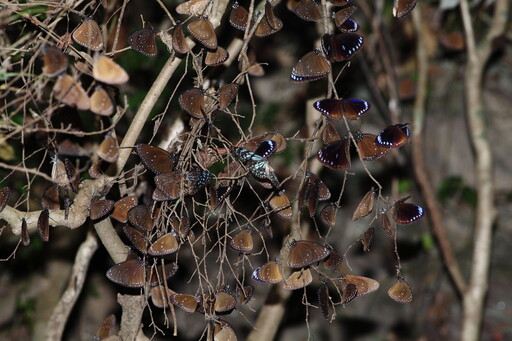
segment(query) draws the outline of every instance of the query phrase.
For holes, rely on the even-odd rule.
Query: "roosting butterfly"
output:
[[[363,37],[357,34],[353,33],[341,33],[339,34],[325,34],[322,38],[322,48],[327,58],[331,62],[339,62],[350,59],[363,45],[364,41]]]
[[[425,213],[423,208],[421,206],[411,203],[404,202],[411,197],[406,197],[397,201],[394,205],[394,220],[399,224],[405,225],[406,224],[410,224],[419,219],[423,217]]]
[[[313,104],[314,108],[327,117],[336,119],[340,119],[344,117],[348,119],[356,120],[370,109],[370,103],[364,100],[358,99],[325,99],[317,101]]]
[[[375,139],[375,145],[391,148],[398,148],[404,145],[408,140],[410,136],[409,124],[408,123],[404,124],[396,124],[386,127]]]
[[[277,142],[270,140],[263,140],[254,152],[248,150],[242,147],[234,147],[232,151],[236,158],[248,165],[251,174],[258,179],[270,181],[274,187],[279,187],[279,182],[275,174],[273,169],[268,162],[267,157],[274,153],[277,147]]]
[[[156,35],[157,31],[152,27],[148,27],[150,28],[145,28],[137,30],[128,36],[128,43],[134,50],[143,54],[147,56],[155,56],[157,53],[156,39]]]

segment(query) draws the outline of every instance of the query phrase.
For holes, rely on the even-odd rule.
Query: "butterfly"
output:
[[[250,173],[255,177],[259,179],[268,180],[272,183],[273,186],[278,187],[279,183],[273,169],[268,162],[267,157],[274,153],[277,148],[277,142],[273,140],[263,140],[258,146],[254,152],[248,150],[242,147],[234,147],[232,151],[236,158],[248,165]]]

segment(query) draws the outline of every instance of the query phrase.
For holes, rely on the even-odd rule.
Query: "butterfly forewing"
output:
[[[102,34],[99,26],[96,21],[91,18],[87,18],[72,34],[73,40],[79,44],[91,50],[96,51],[102,50],[104,45],[103,40]]]
[[[79,174],[72,162],[69,159],[65,158],[64,161],[65,169],[67,177],[69,181],[69,184],[71,188],[74,193],[78,193],[79,181],[80,179]]]
[[[171,200],[178,199],[182,192],[182,175],[178,173],[174,172],[164,173],[156,175],[154,179],[157,190],[164,194],[166,200]]]
[[[301,269],[301,270],[293,272],[283,283],[283,289],[288,290],[295,290],[306,287],[308,285],[312,282],[313,278],[310,269]]]
[[[131,243],[136,250],[143,254],[147,254],[148,248],[147,249],[148,244],[146,239],[142,233],[138,230],[134,228],[127,225],[123,227],[123,231],[124,233]]]
[[[102,218],[109,214],[112,209],[113,209],[114,205],[114,201],[110,200],[98,200],[90,204],[90,212],[89,217],[93,220],[97,220]]]
[[[26,218],[22,218],[21,229],[21,239],[22,243],[24,246],[28,246],[30,243],[30,237],[28,231],[27,223],[25,219]]]
[[[47,187],[46,188],[43,193],[43,197],[41,199],[41,205],[45,208],[50,210],[59,209],[60,209],[60,204],[59,189],[58,185],[54,184]],[[3,208],[5,205],[4,203],[2,207],[2,203],[4,202],[3,198],[1,199],[0,200],[0,212],[2,212]],[[0,194],[0,197],[2,197],[2,194]],[[5,201],[6,204],[8,202],[6,201]],[[1,191],[4,189],[0,190]]]
[[[164,308],[168,307],[171,295],[175,294],[175,292],[170,289],[166,288],[162,285],[161,285],[151,288],[150,293],[151,298],[154,305],[159,308]]]
[[[398,148],[404,145],[408,140],[410,136],[410,132],[408,128],[408,123],[404,124],[397,124],[386,127],[376,138],[375,141],[375,145],[391,148]]]
[[[329,227],[333,227],[335,226],[336,214],[336,209],[333,203],[329,203],[329,204],[322,208],[321,212],[320,213],[320,219],[322,223]]]
[[[372,212],[374,206],[375,200],[375,189],[372,188],[369,192],[368,191],[358,205],[352,216],[352,221],[355,221],[360,219],[366,216]]]
[[[290,202],[288,198],[284,192],[278,194],[271,198],[270,202],[269,200],[269,205],[278,216],[286,220],[292,219],[291,218],[293,213],[291,207]]]
[[[313,0],[302,0],[294,9],[294,13],[303,20],[308,21],[315,22],[319,21],[323,19],[322,12],[320,5]]]
[[[37,224],[38,231],[41,238],[44,242],[48,242],[49,238],[49,213],[48,209],[43,209],[45,210],[42,210],[39,216]]]
[[[119,154],[119,147],[117,139],[112,134],[108,134],[99,146],[97,152],[97,154],[99,157],[107,162],[112,163],[116,161]]]
[[[108,279],[115,283],[126,287],[133,288],[139,288],[144,286],[146,278],[146,269],[144,265],[140,259],[132,259],[117,264],[112,267],[108,270],[106,275]]]
[[[396,226],[392,224],[386,212],[382,212],[380,213],[381,217],[381,226],[382,228],[390,238],[394,239],[396,234]]]
[[[357,287],[357,297],[372,293],[378,289],[380,285],[379,284],[376,280],[367,277],[355,275],[347,275],[349,274],[345,275],[347,281],[348,281]]]
[[[411,12],[414,8],[418,0],[394,0],[393,11],[393,15],[398,18],[404,17],[406,15]]]
[[[327,257],[325,258],[323,262],[323,266],[328,270],[333,271],[337,269],[341,265],[343,261],[343,257],[337,253],[334,249],[328,249],[329,253]]]
[[[192,36],[197,40],[203,45],[209,49],[215,50],[217,47],[217,38],[213,26],[207,17],[200,17],[189,23],[187,27]]]
[[[397,201],[394,205],[394,220],[399,224],[403,225],[410,224],[419,219],[423,217],[425,213],[423,208],[420,206],[412,203],[408,203],[404,202],[410,197],[407,197]]]
[[[111,59],[103,55],[95,58],[93,65],[93,77],[98,81],[108,84],[113,85],[117,85],[126,83],[129,79],[127,72],[118,64]]]
[[[308,53],[302,57],[294,67],[291,74],[291,81],[296,82],[305,82],[314,81],[323,78],[331,72],[331,67],[325,56],[321,54],[319,50],[315,50]]]
[[[213,1],[209,0],[191,0],[183,2],[176,7],[176,12],[179,14],[193,16],[199,16],[204,15],[208,7],[208,5]]]
[[[151,245],[148,249],[148,254],[152,256],[162,256],[170,254],[175,252],[178,250],[179,246],[178,240],[173,232],[165,234],[159,238],[154,242]]]
[[[326,122],[326,123],[322,132],[322,139],[325,144],[329,144],[342,139],[334,127],[331,122]]]
[[[105,319],[98,330],[96,334],[97,339],[99,340],[103,340],[115,334],[116,324],[116,320],[115,315],[111,314],[106,318]]]
[[[342,140],[335,141],[327,145],[320,149],[317,155],[318,160],[325,166],[331,169],[338,170],[345,170],[350,168],[351,164],[350,156],[349,151],[349,140],[345,138],[341,139]]]
[[[293,240],[290,245],[290,250],[288,256],[287,265],[292,268],[303,268],[320,261],[327,257],[329,254],[329,250],[325,247],[317,243],[312,241],[302,240],[297,241]]]
[[[157,54],[156,37],[156,30],[151,27],[149,28],[145,28],[138,30],[134,32],[128,36],[128,43],[134,50],[143,54],[147,56],[154,56]]]
[[[43,62],[44,64],[42,70],[44,75],[48,77],[55,77],[64,72],[67,68],[68,64],[68,60],[66,56],[60,49],[50,46],[44,45],[42,49],[43,57]]]
[[[365,231],[360,238],[361,243],[363,247],[363,251],[365,252],[369,252],[373,244],[374,236],[374,230],[376,230],[372,227],[371,227],[366,230]]]
[[[68,106],[75,107],[80,110],[89,110],[90,106],[90,100],[87,94],[79,82],[75,81],[70,75],[62,75],[64,76],[59,76],[53,88],[53,93],[55,98]]]
[[[327,58],[331,62],[339,62],[350,59],[355,53],[357,53],[364,43],[363,37],[357,34],[353,33],[341,33],[339,34],[327,34],[323,36],[321,41],[323,50]]]
[[[385,156],[390,150],[390,148],[382,146],[375,144],[376,135],[370,134],[364,134],[358,131],[354,136],[359,150],[359,154],[362,159],[366,161],[371,161],[379,159]]]
[[[149,231],[153,229],[154,223],[151,212],[145,205],[139,205],[132,208],[128,211],[128,220],[132,225],[140,230],[145,231]]]
[[[180,96],[178,100],[181,107],[188,113],[193,117],[199,119],[204,117],[206,112],[204,94],[202,90],[197,88],[193,88],[185,91]]]
[[[141,160],[148,169],[157,174],[165,173],[173,171],[176,164],[176,156],[160,148],[152,146],[145,144],[138,144],[135,148],[136,151]]]
[[[254,270],[252,276],[255,280],[266,283],[280,283],[283,279],[278,263],[275,261],[271,261],[259,267]]]
[[[232,4],[232,8],[230,14],[229,21],[232,26],[239,30],[240,30],[244,31],[246,28],[249,21],[249,14],[245,8],[239,5],[240,4],[236,1]]]
[[[216,66],[221,65],[226,61],[228,60],[229,56],[229,54],[227,50],[219,46],[218,46],[216,50],[212,52],[208,51],[205,58],[205,64],[208,66]]]
[[[252,237],[251,232],[249,229],[242,229],[244,230],[238,232],[230,241],[229,244],[231,248],[235,251],[243,253],[251,252],[254,246]]]
[[[110,96],[106,90],[102,86],[97,86],[90,98],[90,110],[94,113],[98,115],[105,116],[110,116],[114,111],[114,104]]]
[[[182,26],[177,24],[174,28],[172,36],[172,42],[174,51],[179,54],[185,54],[189,52],[189,47],[186,41]]]
[[[323,317],[328,320],[330,315],[330,305],[331,307],[330,301],[329,290],[326,282],[324,281],[318,290],[317,293],[319,303],[322,314]]]
[[[313,104],[314,108],[327,117],[336,119],[340,119],[344,117],[348,119],[356,120],[370,109],[370,103],[364,100],[358,99],[348,99],[344,100],[340,99],[325,99],[317,101]]]
[[[236,98],[238,94],[239,86],[237,83],[230,83],[224,85],[220,87],[217,93],[219,105],[219,110],[223,110]]]
[[[338,28],[348,20],[353,13],[357,10],[357,6],[350,6],[340,10],[333,14],[333,16],[335,24]]]
[[[401,303],[408,303],[412,301],[413,296],[411,288],[405,280],[401,279],[399,279],[388,291],[388,296],[391,298],[395,301]]]
[[[219,292],[215,294],[214,307],[215,312],[219,314],[224,313],[230,312],[234,309],[236,305],[236,301],[235,297],[224,291],[219,291]]]

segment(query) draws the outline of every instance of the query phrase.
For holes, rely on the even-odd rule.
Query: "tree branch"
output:
[[[488,286],[489,269],[492,247],[492,228],[496,214],[494,201],[493,164],[493,155],[491,145],[488,138],[482,96],[482,84],[484,69],[490,56],[493,39],[502,34],[506,26],[510,4],[508,0],[496,0],[491,27],[485,39],[477,45],[474,38],[470,12],[467,0],[461,0],[460,5],[468,49],[468,61],[466,67],[466,79],[465,83],[467,115],[470,139],[475,151],[475,157],[476,183],[478,198],[476,210],[473,253],[470,283],[463,300],[463,315],[461,340],[468,341],[475,341],[479,339],[481,329],[484,301]]]
[[[466,284],[457,261],[453,254],[443,221],[442,211],[430,182],[424,155],[424,140],[423,135],[427,94],[428,76],[428,57],[426,51],[425,44],[426,44],[421,21],[421,6],[417,6],[412,13],[414,27],[416,31],[417,43],[416,51],[418,67],[418,73],[417,92],[413,110],[413,122],[412,135],[414,143],[412,143],[412,155],[414,172],[429,213],[428,217],[431,223],[431,227],[432,233],[437,241],[441,257],[452,281],[459,297],[461,298],[466,288]]]
[[[55,306],[46,331],[46,340],[50,341],[54,340],[56,341],[61,340],[68,318],[82,290],[85,280],[90,261],[98,247],[98,243],[96,238],[93,233],[88,233],[86,239],[80,246],[76,255],[71,277],[69,281],[68,286],[57,305]]]

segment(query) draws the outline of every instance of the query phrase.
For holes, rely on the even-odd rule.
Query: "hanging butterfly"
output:
[[[140,29],[134,32],[129,35],[127,40],[132,49],[143,54],[147,56],[155,56],[157,53],[156,39],[156,35],[157,31],[152,27]]]
[[[333,142],[327,145],[320,149],[317,155],[318,160],[325,166],[331,169],[338,170],[345,170],[351,168],[351,163],[349,149],[350,143],[347,138],[343,138],[343,139]]]
[[[394,0],[393,11],[393,15],[397,18],[402,18],[413,10],[418,0]]]
[[[290,78],[292,82],[306,82],[318,80],[323,78],[328,75],[331,71],[331,66],[327,59],[320,51],[321,50],[316,49],[316,50],[309,52],[301,58],[293,68]]]
[[[341,33],[339,34],[325,34],[322,38],[321,44],[324,52],[330,62],[339,62],[350,59],[363,45],[364,41],[363,37],[357,34],[353,33]]]
[[[274,153],[277,147],[277,142],[272,140],[263,140],[254,152],[248,150],[242,147],[233,147],[233,153],[236,158],[248,165],[251,174],[258,179],[269,180],[274,187],[279,187],[279,182],[275,174],[273,169],[268,162],[267,157]]]
[[[351,33],[356,32],[359,30],[359,26],[356,21],[353,20],[349,18],[342,24],[336,27],[343,33]]]
[[[410,224],[419,219],[423,217],[425,213],[424,209],[420,206],[412,203],[406,203],[405,201],[411,197],[408,196],[397,201],[394,205],[394,220],[399,224],[403,225]]]
[[[391,148],[398,148],[404,145],[408,140],[410,136],[409,124],[408,123],[404,124],[396,124],[386,127],[375,139],[375,145]]]
[[[332,15],[335,24],[338,28],[344,24],[357,9],[357,7],[355,6],[350,6],[346,8],[344,8],[336,12]]]
[[[356,120],[370,109],[370,103],[364,100],[358,99],[325,99],[317,101],[312,105],[315,109],[325,116],[329,118],[340,119],[346,117],[347,119]]]
[[[190,171],[185,174],[187,193],[189,195],[195,195],[198,191],[206,186],[210,183],[213,178],[213,174],[206,170],[204,170],[199,167],[194,167],[192,171]]]

